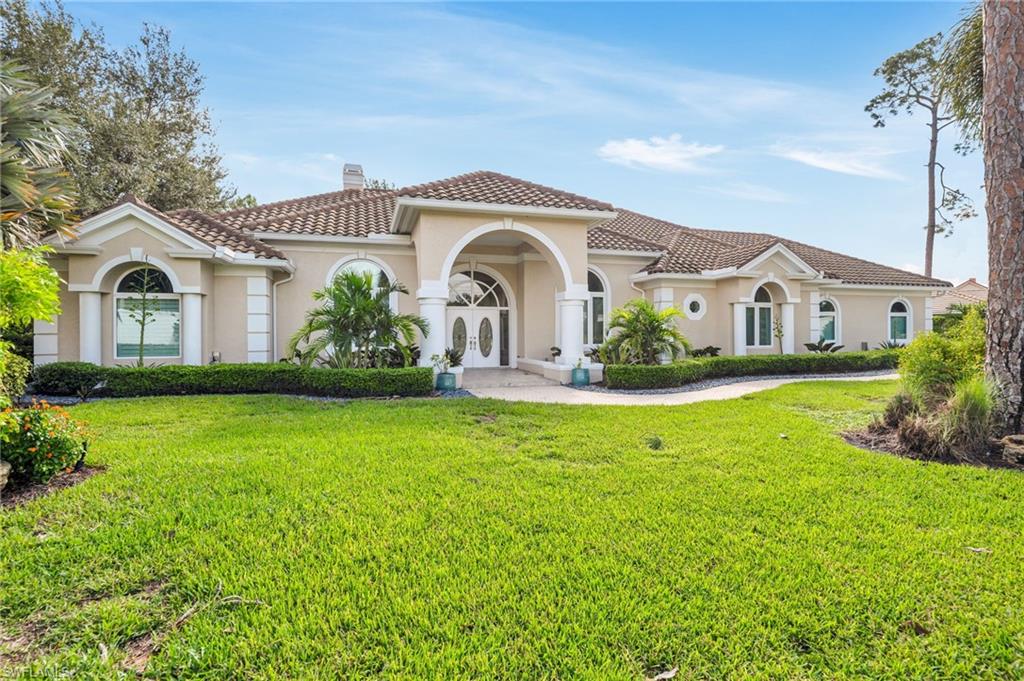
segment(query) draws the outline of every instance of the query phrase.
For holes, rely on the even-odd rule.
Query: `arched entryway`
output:
[[[473,263],[456,266],[453,270],[448,282],[449,295],[446,311],[446,346],[463,353],[462,365],[468,368],[480,368],[510,366],[515,355],[512,346],[515,338],[513,326],[515,319],[512,292],[502,281],[498,273],[483,266]]]

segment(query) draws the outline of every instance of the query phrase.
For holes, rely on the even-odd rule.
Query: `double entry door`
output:
[[[463,352],[463,366],[469,368],[500,367],[500,354],[498,345],[499,321],[499,310],[492,308],[458,307],[448,307],[447,312],[447,346]]]

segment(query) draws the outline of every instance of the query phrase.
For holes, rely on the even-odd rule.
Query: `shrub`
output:
[[[13,480],[22,482],[45,483],[62,470],[69,471],[84,455],[85,434],[83,425],[74,419],[62,408],[39,402],[26,409],[16,410],[9,408],[0,413],[0,443],[2,443],[4,459],[12,465],[11,476]]]
[[[106,368],[86,362],[58,362],[35,367],[33,374],[33,391],[39,394],[49,395],[72,396],[88,395],[103,381],[107,372]]]
[[[692,349],[690,343],[677,328],[675,321],[682,314],[673,307],[658,311],[647,299],[637,298],[629,301],[623,306],[612,311],[609,323],[610,336],[597,350],[604,363],[619,363],[657,365],[661,355],[675,358]]]
[[[0,366],[3,370],[0,374],[0,407],[10,406],[16,402],[23,396],[28,378],[32,370],[31,363],[26,359],[9,351],[0,349],[1,356],[0,361]]]
[[[983,370],[985,354],[985,322],[979,310],[971,309],[964,316],[962,320],[943,335],[935,333],[924,333],[915,338],[901,355],[899,370],[907,389],[921,405],[928,407],[939,404],[950,396],[958,383],[974,376]]]
[[[708,357],[684,360],[670,364],[649,366],[613,364],[605,367],[605,374],[608,387],[616,389],[644,389],[678,387],[701,380],[713,378],[767,375],[838,373],[891,369],[896,367],[899,355],[896,351],[881,351],[877,350],[841,353]]]
[[[131,397],[153,395],[263,393],[299,394],[338,397],[408,396],[427,395],[433,390],[433,371],[429,368],[414,367],[398,369],[346,369],[306,368],[287,363],[265,364],[218,364],[206,366],[169,365],[154,367],[100,367],[91,364],[73,363],[55,363],[38,367],[34,387],[39,393],[57,395],[76,395],[81,385],[103,381],[103,388],[97,394],[116,397]]]
[[[939,412],[939,422],[941,429],[941,439],[961,458],[969,458],[986,452],[989,446],[988,440],[991,430],[994,401],[994,393],[991,385],[981,372],[958,382],[944,410]]]
[[[882,415],[882,421],[884,425],[891,428],[895,428],[906,419],[917,414],[918,410],[917,404],[911,395],[905,391],[901,391],[894,396],[887,405]]]

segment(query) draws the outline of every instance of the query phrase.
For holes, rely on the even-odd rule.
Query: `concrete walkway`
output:
[[[545,385],[535,385],[516,387],[471,387],[467,388],[473,395],[482,398],[543,403],[638,406],[658,406],[686,404],[710,400],[730,399],[792,383],[814,380],[831,381],[863,381],[898,379],[897,374],[848,377],[793,378],[753,380],[686,392],[651,394],[624,394],[579,390],[549,382]]]

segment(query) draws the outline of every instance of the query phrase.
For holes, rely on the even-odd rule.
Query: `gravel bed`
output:
[[[567,386],[577,390],[615,394],[640,395],[653,395],[692,392],[720,386],[746,382],[783,379],[792,379],[811,380],[827,378],[851,378],[877,376],[884,376],[893,374],[895,370],[888,369],[866,372],[835,373],[823,374],[790,374],[717,378],[698,381],[677,387],[632,390],[622,389],[610,389],[604,385],[594,384],[587,386]]]

